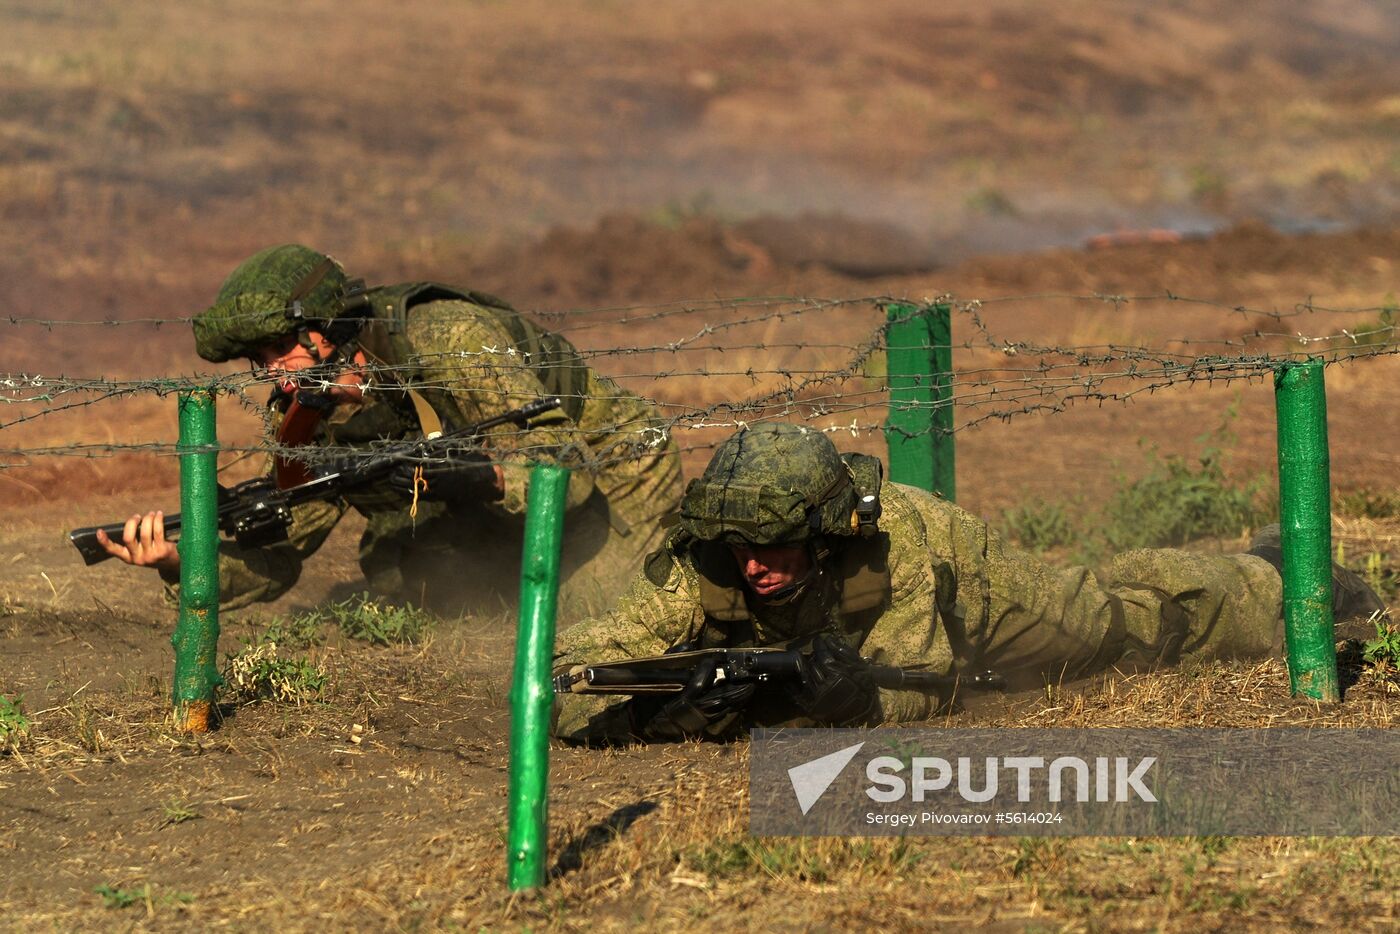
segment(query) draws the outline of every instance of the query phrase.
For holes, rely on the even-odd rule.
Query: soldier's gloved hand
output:
[[[820,724],[830,726],[867,725],[878,723],[881,718],[879,691],[868,671],[868,667],[855,650],[836,636],[818,635],[810,642],[810,653],[803,653],[799,664],[800,684],[792,699],[805,716]]]
[[[489,456],[479,451],[455,451],[446,457],[427,460],[405,461],[395,465],[390,476],[391,485],[412,500],[416,484],[418,499],[451,503],[495,501],[501,497],[497,471]]]
[[[711,684],[717,663],[712,659],[700,667],[679,696],[662,704],[654,713],[648,713],[636,732],[643,739],[649,741],[677,741],[688,737],[701,735],[708,728],[742,712],[748,705],[756,691],[754,683],[731,683]]]

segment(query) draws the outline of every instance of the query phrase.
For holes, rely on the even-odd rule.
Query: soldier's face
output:
[[[319,358],[299,342],[295,334],[290,334],[273,343],[258,348],[251,358],[254,368],[266,372],[274,378],[283,392],[289,395],[300,388],[321,388],[302,385],[296,374],[314,366],[333,352],[334,348],[319,331],[308,330],[308,337],[316,349]],[[358,401],[362,396],[363,377],[352,370],[343,370],[327,390],[330,396],[340,401]],[[357,353],[355,362],[361,362],[362,355]]]
[[[769,596],[801,581],[810,569],[809,553],[805,546],[783,546],[779,545],[761,546],[744,544],[729,546],[737,561],[741,572],[748,586],[759,596]]]

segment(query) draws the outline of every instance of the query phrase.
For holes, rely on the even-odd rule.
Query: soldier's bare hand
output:
[[[114,542],[100,529],[96,534],[97,540],[108,553],[128,564],[136,566],[152,567],[168,572],[178,571],[180,564],[179,554],[175,543],[166,539],[163,512],[158,510],[144,514],[135,514],[125,522],[121,543]]]

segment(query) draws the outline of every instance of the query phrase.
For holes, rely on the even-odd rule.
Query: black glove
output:
[[[421,460],[406,460],[395,465],[389,477],[389,483],[411,501],[417,483],[418,499],[426,501],[437,501],[450,503],[494,501],[500,498],[495,469],[490,457],[481,451],[471,450],[458,450],[444,457]]]
[[[802,715],[824,726],[848,726],[873,725],[882,719],[879,692],[864,662],[855,651],[836,636],[818,635],[810,642],[810,652],[801,654],[799,665],[800,684],[793,698]]]
[[[706,729],[745,709],[755,693],[755,685],[751,683],[727,683],[711,685],[717,661],[710,659],[700,667],[680,695],[657,707],[654,702],[642,703],[640,698],[633,701],[634,719],[638,723],[635,733],[646,741],[676,741],[704,733]]]

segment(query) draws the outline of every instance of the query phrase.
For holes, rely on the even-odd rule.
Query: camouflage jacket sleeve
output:
[[[515,347],[507,329],[488,309],[459,300],[439,300],[414,307],[409,316],[406,335],[415,355],[423,387],[447,393],[462,424],[477,422],[542,398],[546,391]],[[533,458],[557,461],[572,468],[567,497],[568,508],[582,504],[594,490],[591,472],[584,467],[588,448],[577,426],[560,412],[551,413],[537,420],[530,431],[504,426],[487,434],[487,446],[501,464],[505,483],[504,497],[496,506],[511,514],[524,513],[528,478]]]
[[[237,609],[254,603],[274,600],[290,589],[298,579],[305,559],[317,550],[348,508],[341,502],[312,501],[293,507],[293,521],[287,540],[255,549],[244,549],[233,542],[221,541],[219,548],[219,573],[220,605],[222,609]],[[162,575],[166,585],[166,599],[173,603],[178,602],[179,592],[178,578],[171,580]]]
[[[574,665],[657,655],[698,632],[704,618],[698,597],[698,579],[688,564],[673,561],[664,581],[658,585],[646,573],[638,574],[610,614],[580,622],[563,633],[558,642],[555,661],[557,671]],[[628,725],[619,721],[623,701],[603,696],[565,695],[555,700],[556,736],[577,741],[627,741]],[[654,558],[647,562],[655,569]]]
[[[939,585],[938,562],[930,547],[924,524],[918,513],[899,490],[891,484],[886,486],[882,499],[883,513],[880,524],[890,536],[889,567],[891,578],[890,604],[869,632],[861,648],[862,654],[874,658],[878,663],[902,666],[921,665],[938,672],[948,671],[954,661],[946,633],[936,614],[936,592]],[[935,701],[919,692],[881,690],[881,701],[886,723],[927,719],[933,712]]]

